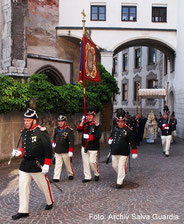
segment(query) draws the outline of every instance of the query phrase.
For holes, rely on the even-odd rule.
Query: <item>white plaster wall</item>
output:
[[[178,120],[177,131],[178,135],[182,138],[184,138],[184,91],[184,1],[182,0],[178,0],[178,14],[177,12],[178,18],[177,37],[177,42],[176,61],[176,68],[174,81],[175,95],[175,109],[176,117]]]
[[[177,0],[124,0],[126,1],[118,0],[103,0],[99,1],[95,0],[60,0],[60,11],[59,26],[81,26],[82,15],[81,13],[84,8],[86,15],[86,26],[92,26],[123,27],[130,27],[159,28],[163,28],[172,29],[176,28],[177,18],[172,15],[176,15],[177,11]],[[137,22],[121,22],[121,5],[133,5],[137,6]],[[152,5],[157,6],[167,6],[167,23],[152,23],[152,15],[151,17],[152,9]],[[90,21],[90,4],[97,5],[106,5],[106,21]]]
[[[168,29],[176,29],[176,24],[177,20],[176,16],[177,10],[177,1],[169,0],[129,0],[123,1],[123,4],[137,5],[137,22],[127,22],[121,21],[121,10],[122,0],[111,1],[113,0],[94,1],[82,0],[75,1],[77,0],[60,0],[60,11],[59,26],[68,27],[68,26],[75,27],[82,27],[82,15],[81,13],[84,8],[86,15],[86,27],[105,27],[109,28],[113,27],[130,28],[145,28]],[[142,38],[154,39],[163,42],[169,46],[174,49],[176,48],[176,33],[172,31],[173,32],[163,31],[157,31],[123,30],[91,30],[91,36],[93,41],[100,47],[109,51],[112,51],[122,44],[128,41],[136,39],[144,39]],[[106,4],[106,21],[90,21],[90,4]],[[152,5],[163,6],[167,6],[167,23],[152,23]],[[75,30],[71,29],[69,35],[77,38],[81,38],[83,32],[79,29]],[[69,29],[64,30],[58,29],[57,31],[57,35],[64,35],[68,36]]]

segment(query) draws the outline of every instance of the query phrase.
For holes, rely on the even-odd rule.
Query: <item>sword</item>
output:
[[[108,164],[111,156],[112,155],[111,150],[108,155],[106,160],[106,164]]]
[[[110,150],[107,156],[106,163],[107,165],[109,162],[110,158],[112,154],[112,146],[110,144]]]
[[[21,131],[18,141],[16,149],[18,149],[22,135],[22,131]],[[13,159],[12,153],[8,162],[8,165],[12,164],[11,163],[12,157]]]
[[[62,192],[62,189],[51,179],[53,178],[48,177],[50,176],[45,174],[48,178],[49,182],[53,183],[56,188],[61,192]],[[36,165],[37,163],[38,167],[42,169],[42,166],[38,160],[36,160]]]

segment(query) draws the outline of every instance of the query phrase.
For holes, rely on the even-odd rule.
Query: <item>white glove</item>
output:
[[[81,123],[83,123],[85,118],[85,116],[83,116],[81,120]]]
[[[56,143],[54,141],[52,144],[52,148],[55,148],[56,147]]]
[[[49,172],[49,165],[44,164],[42,168],[42,173],[44,173],[45,174]]]
[[[113,141],[114,140],[110,138],[108,141],[108,144],[111,145]]]
[[[73,152],[69,151],[68,154],[69,157],[73,157]]]
[[[133,155],[132,153],[132,159],[136,159],[138,156],[138,155],[134,153]]]
[[[13,149],[12,154],[11,152],[12,157],[18,157],[23,153],[21,151],[17,149]]]
[[[83,134],[83,138],[85,139],[89,139],[89,134]]]

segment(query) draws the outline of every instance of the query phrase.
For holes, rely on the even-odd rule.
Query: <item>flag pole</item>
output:
[[[83,81],[83,97],[84,113],[84,134],[87,134],[86,121],[87,123],[86,116],[86,77],[85,64],[82,65]],[[83,36],[84,36],[86,32],[85,27],[86,18],[85,20],[86,15],[84,11],[84,8],[81,14],[83,15],[83,21],[82,19],[83,27]],[[84,139],[84,151],[87,152],[86,148],[87,146],[87,139]],[[83,58],[85,55],[86,54],[83,54]],[[85,49],[81,49],[84,51],[85,51]]]

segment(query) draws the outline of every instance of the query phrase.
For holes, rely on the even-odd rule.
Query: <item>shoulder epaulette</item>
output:
[[[46,127],[43,127],[39,125],[38,127],[41,131],[45,131],[46,129]]]

